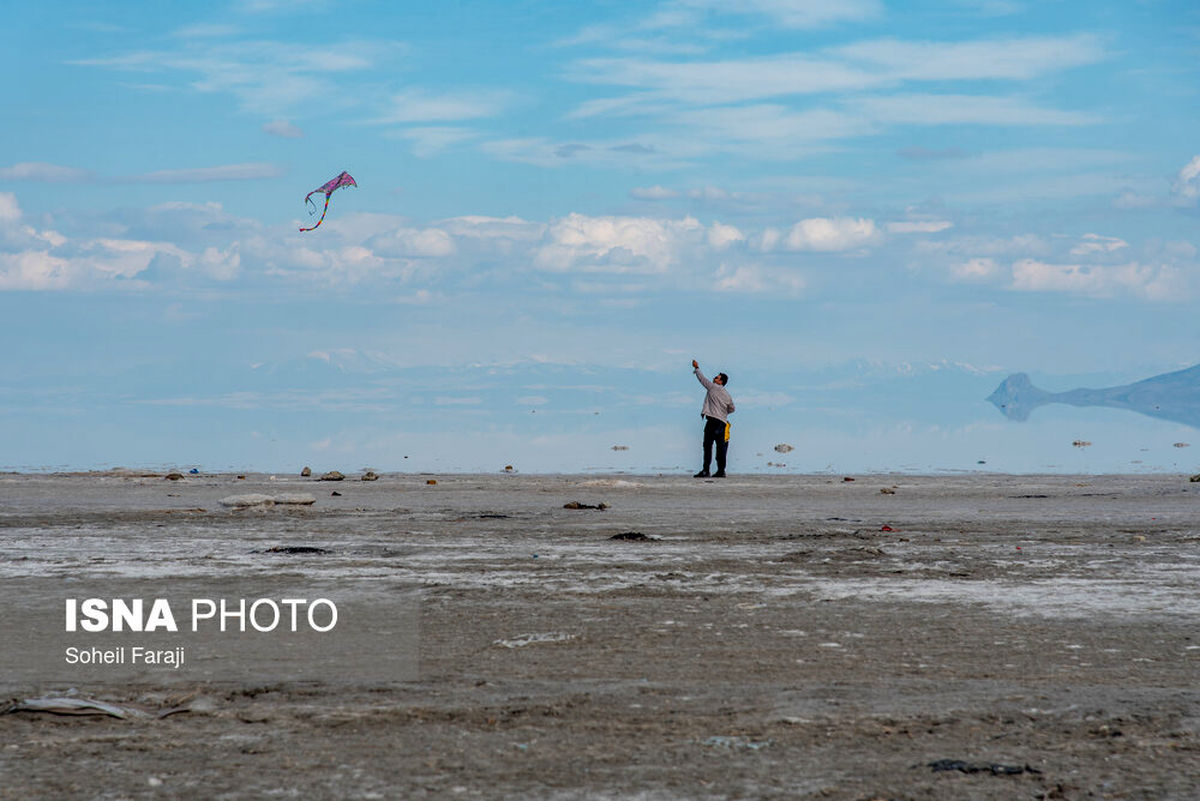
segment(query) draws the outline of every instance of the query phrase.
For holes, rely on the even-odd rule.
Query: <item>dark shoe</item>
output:
[[[693,478],[707,478],[711,476],[708,470],[702,470],[694,475]]]
[[[711,475],[712,478],[725,478],[727,474],[723,471],[719,471]]]

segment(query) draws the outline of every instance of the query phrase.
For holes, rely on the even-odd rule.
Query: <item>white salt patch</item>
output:
[[[1189,580],[1175,585],[1150,585],[1144,580],[1096,580],[1068,578],[1021,583],[1001,582],[957,582],[942,580],[892,580],[877,579],[813,580],[807,587],[823,598],[838,600],[892,601],[897,600],[942,603],[976,603],[994,607],[1009,614],[1075,618],[1101,613],[1120,615],[1164,614],[1196,617],[1200,612],[1200,601],[1193,589],[1200,580],[1200,574]]]
[[[645,487],[645,484],[619,479],[594,479],[581,482],[577,485],[583,487],[625,488],[638,488]]]
[[[289,505],[310,505],[315,503],[315,497],[304,493],[286,493],[271,495],[256,493],[229,496],[219,501],[223,506],[235,508],[245,508],[258,506]]]
[[[221,499],[220,503],[224,506],[238,508],[242,508],[256,506],[267,506],[274,505],[274,500],[273,496],[257,493],[229,496]]]

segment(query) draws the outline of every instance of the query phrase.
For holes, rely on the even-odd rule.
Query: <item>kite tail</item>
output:
[[[327,195],[325,201],[324,208],[320,217],[314,226],[307,228],[301,227],[298,231],[304,232],[314,230],[319,227],[324,218],[327,211],[330,199],[330,195]]]

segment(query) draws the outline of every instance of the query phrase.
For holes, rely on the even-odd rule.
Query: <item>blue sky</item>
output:
[[[787,469],[1117,469],[1132,464],[1175,470],[1188,429],[1119,412],[1039,411],[1026,424],[1004,420],[983,400],[1008,373],[1027,372],[1049,390],[1118,385],[1200,362],[1194,307],[1200,288],[1200,7],[1181,1],[1110,2],[705,0],[623,3],[462,2],[441,4],[325,1],[103,4],[53,1],[10,8],[0,41],[8,79],[0,90],[0,309],[9,345],[0,356],[0,468],[194,464],[209,469],[291,470],[298,462],[345,468],[472,470],[672,469],[694,463],[700,398],[688,362],[728,372],[739,408],[733,456],[743,470],[779,470],[774,443],[793,444]],[[359,183],[334,194],[325,224],[311,233],[303,196],[344,169]]]

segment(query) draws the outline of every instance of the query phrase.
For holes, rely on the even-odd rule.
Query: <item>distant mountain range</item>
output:
[[[1009,420],[1026,421],[1034,409],[1047,404],[1058,403],[1081,407],[1096,406],[1129,410],[1146,415],[1200,428],[1200,364],[1182,370],[1162,374],[1129,384],[1099,389],[1079,388],[1063,392],[1049,392],[1034,386],[1028,375],[1021,373],[1010,375],[988,398]]]

